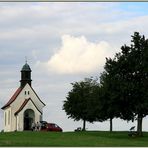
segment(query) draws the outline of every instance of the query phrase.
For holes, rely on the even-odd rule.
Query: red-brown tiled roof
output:
[[[23,87],[19,87],[16,91],[11,98],[1,109],[4,109],[10,105],[17,97],[21,91],[22,91]],[[32,87],[30,86],[33,91],[36,95],[40,102],[45,106],[45,105],[38,96]]]
[[[34,103],[31,98],[27,98],[29,99],[25,99],[25,100],[20,107],[15,113],[16,116],[25,106],[28,102],[30,100],[34,105],[38,111],[42,114],[35,104]]]
[[[1,109],[4,109],[10,105],[17,97],[23,88],[19,87],[16,91],[11,98]]]
[[[43,103],[35,91],[32,87],[33,86],[30,86],[33,91],[41,103],[45,106],[46,106],[45,103]]]

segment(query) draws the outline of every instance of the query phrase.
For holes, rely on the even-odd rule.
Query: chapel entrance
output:
[[[24,130],[31,130],[31,126],[34,121],[35,118],[35,114],[33,110],[31,109],[27,109],[24,113]]]

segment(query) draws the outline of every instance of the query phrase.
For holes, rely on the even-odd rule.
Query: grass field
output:
[[[84,132],[65,132],[61,133],[53,132],[14,132],[4,133],[0,133],[0,146],[33,146],[37,147],[38,146],[43,147],[48,146],[52,146],[75,147],[82,147],[80,146],[89,147],[94,147],[103,146],[108,147],[108,146],[112,147],[119,146],[117,147],[124,146],[130,146],[139,147],[148,146],[148,133],[146,132],[145,132],[143,137],[134,137],[136,138],[128,137],[128,132],[112,132],[114,133],[99,131],[94,132],[88,131]]]

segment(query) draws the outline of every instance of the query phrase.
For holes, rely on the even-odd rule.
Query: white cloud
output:
[[[68,35],[63,35],[62,38],[62,47],[60,47],[58,51],[52,56],[46,64],[47,68],[58,73],[65,74],[87,73],[92,73],[90,72],[98,71],[99,68],[102,68],[105,62],[105,57],[111,55],[111,47],[107,42],[103,41],[97,42],[99,43],[94,43],[89,41],[83,36],[76,37]]]

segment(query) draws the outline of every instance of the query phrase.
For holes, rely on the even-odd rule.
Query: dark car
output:
[[[60,128],[57,124],[53,123],[49,123],[45,121],[40,121],[41,127],[41,131],[51,131],[62,132],[63,131],[62,128]]]

